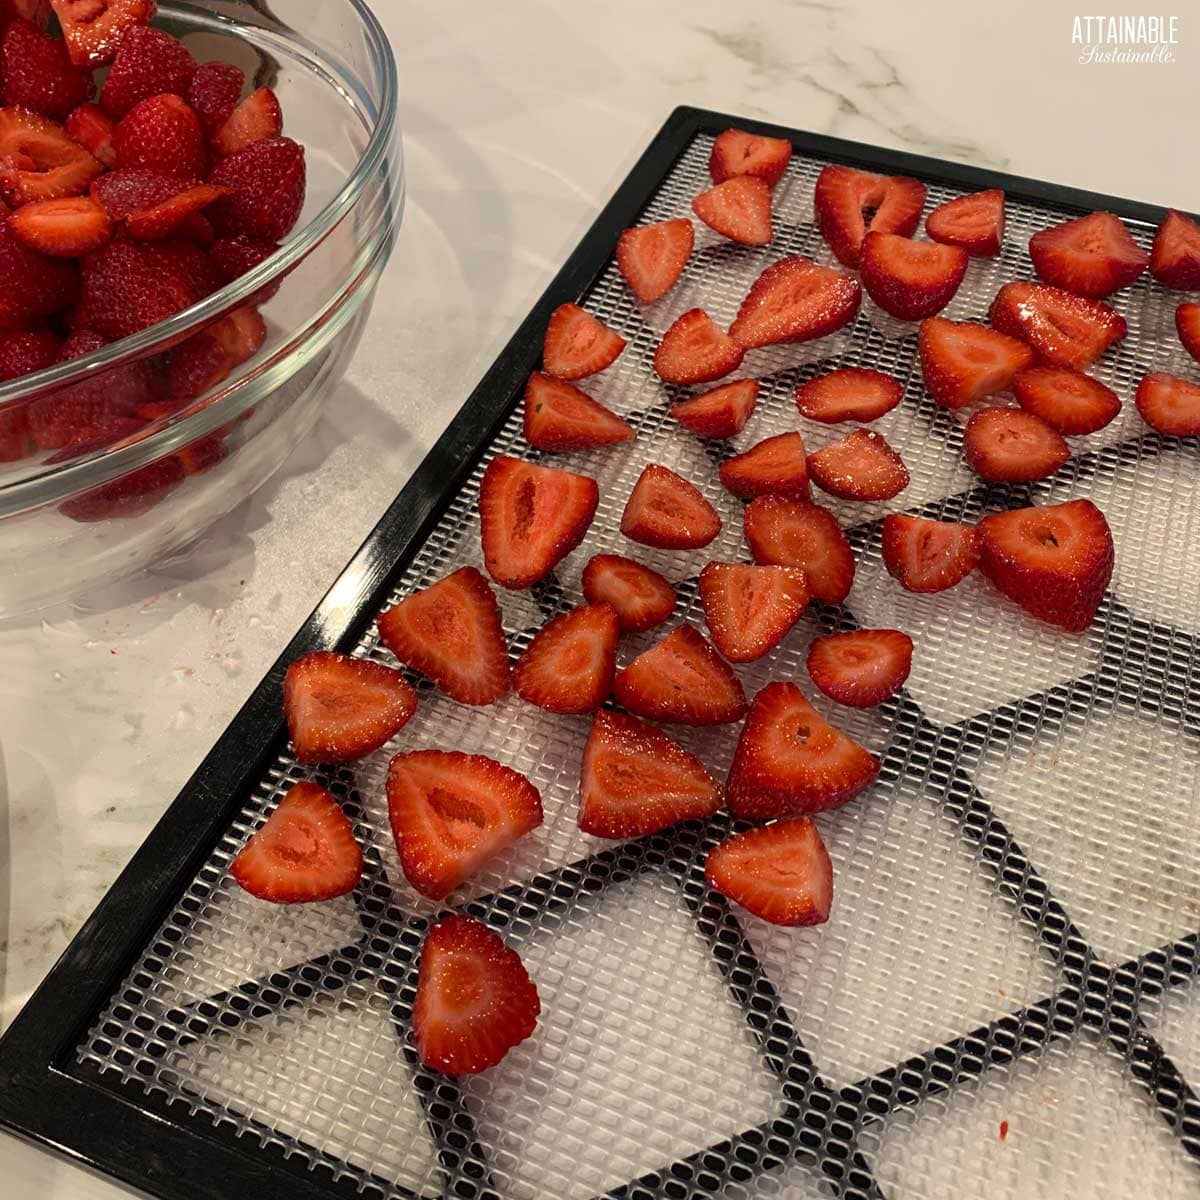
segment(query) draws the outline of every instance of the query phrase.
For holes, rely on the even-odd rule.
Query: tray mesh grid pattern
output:
[[[917,657],[906,691],[872,713],[817,707],[884,759],[879,784],[852,805],[818,819],[835,864],[834,917],[818,930],[779,930],[728,906],[703,886],[703,855],[731,829],[726,816],[618,846],[584,836],[575,825],[579,760],[588,722],[546,715],[512,697],[484,711],[457,707],[422,682],[419,713],[390,745],[355,767],[309,773],[285,755],[272,766],[77,1051],[78,1064],[117,1089],[138,1089],[326,1181],[330,1196],[512,1198],[872,1197],[1061,1195],[1184,1196],[1200,1188],[1200,1057],[1195,1053],[1200,867],[1190,832],[1200,811],[1200,510],[1198,446],[1149,433],[1130,402],[1146,370],[1187,371],[1172,325],[1174,297],[1144,280],[1115,299],[1131,331],[1094,371],[1127,401],[1120,417],[1098,436],[1073,440],[1074,459],[1052,481],[1021,487],[982,487],[961,460],[961,422],[923,395],[914,331],[866,303],[852,328],[813,344],[751,352],[738,374],[763,381],[758,410],[731,446],[695,439],[666,413],[682,392],[659,383],[650,362],[661,332],[696,304],[727,324],[760,269],[786,252],[832,261],[810,217],[819,160],[796,156],[776,193],[776,239],[764,250],[732,246],[703,229],[681,283],[656,306],[638,307],[612,265],[581,302],[631,342],[615,366],[585,387],[636,425],[639,439],[619,449],[554,459],[599,479],[602,504],[584,544],[531,592],[500,595],[514,656],[548,617],[581,602],[579,571],[595,552],[630,552],[679,583],[675,619],[703,626],[694,577],[708,559],[745,560],[740,505],[718,485],[716,465],[761,438],[799,426],[810,450],[844,433],[797,418],[795,384],[839,365],[877,366],[905,382],[903,403],[876,425],[905,458],[913,482],[890,506],[830,502],[856,547],[858,578],[844,607],[814,606],[776,652],[738,671],[750,695],[771,678],[807,682],[803,662],[811,637],[834,628],[895,625],[914,636]],[[497,1069],[460,1084],[425,1072],[413,1054],[408,1026],[421,936],[437,909],[406,886],[388,833],[383,782],[390,754],[429,745],[488,754],[526,773],[542,792],[546,823],[453,897],[521,951],[544,998],[539,1030]],[[975,578],[938,597],[904,594],[881,568],[878,521],[886,508],[956,518],[1077,495],[1093,496],[1109,516],[1117,543],[1117,573],[1093,630],[1073,639],[1033,621]],[[312,775],[342,799],[367,853],[364,881],[354,896],[312,907],[276,908],[250,899],[228,877],[228,862],[293,781]],[[663,462],[695,482],[723,517],[718,541],[695,554],[630,547],[616,529],[625,499],[645,463]],[[479,556],[477,481],[493,454],[540,458],[522,442],[519,404],[396,586],[393,601]],[[1001,281],[1029,275],[1028,235],[1068,213],[1011,202],[1003,256],[975,264],[944,316],[980,320]],[[710,137],[697,136],[650,199],[643,221],[683,216],[706,185]],[[678,734],[719,776],[729,765],[736,727]],[[661,629],[623,642],[623,662],[661,636]],[[391,663],[371,629],[355,652]],[[931,185],[928,206],[957,193]]]

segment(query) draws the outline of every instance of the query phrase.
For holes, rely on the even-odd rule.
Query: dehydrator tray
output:
[[[1005,188],[1009,227],[1000,258],[975,262],[945,316],[982,319],[1000,282],[1031,274],[1025,246],[1034,230],[1096,207],[1116,211],[1147,246],[1161,209],[683,107],[672,115],[408,486],[227,730],[0,1044],[0,1119],[11,1129],[169,1200],[457,1197],[463,1200],[634,1200],[1102,1196],[1171,1198],[1200,1193],[1200,993],[1200,848],[1200,447],[1149,432],[1132,408],[1132,390],[1147,370],[1187,371],[1171,322],[1176,297],[1146,279],[1115,297],[1130,333],[1094,370],[1126,400],[1122,414],[1045,483],[982,487],[962,462],[959,419],[923,394],[914,331],[865,304],[852,327],[813,344],[751,352],[739,373],[763,380],[757,414],[731,447],[694,438],[666,415],[677,391],[658,382],[650,363],[658,338],[682,310],[701,304],[724,326],[762,266],[788,252],[832,261],[812,221],[812,183],[827,161],[922,178],[932,205],[967,190]],[[618,515],[643,464],[662,461],[696,483],[723,516],[724,532],[704,552],[635,551],[679,584],[678,618],[701,624],[694,580],[705,560],[745,558],[738,505],[716,482],[721,458],[798,422],[812,448],[838,434],[797,418],[794,385],[837,365],[878,366],[905,381],[904,401],[877,424],[906,460],[913,483],[888,509],[972,520],[992,510],[1090,495],[1107,514],[1117,542],[1117,571],[1093,629],[1076,638],[1038,624],[974,577],[942,596],[905,594],[881,569],[878,506],[832,502],[855,547],[859,576],[844,607],[814,606],[776,652],[739,671],[749,694],[771,678],[801,681],[808,640],[828,628],[895,625],[915,638],[915,666],[904,693],[875,712],[838,711],[834,719],[883,758],[879,783],[843,810],[817,818],[836,866],[833,918],[817,929],[777,929],[728,906],[703,886],[703,855],[730,827],[725,816],[620,845],[590,839],[575,826],[578,765],[588,721],[556,717],[511,698],[484,710],[461,708],[423,684],[418,714],[390,746],[351,768],[305,772],[289,755],[279,690],[288,661],[313,648],[337,648],[389,662],[372,622],[389,602],[480,556],[475,502],[482,469],[496,452],[538,458],[521,439],[520,398],[551,310],[577,300],[630,340],[618,363],[586,386],[638,428],[634,443],[555,461],[599,478],[602,505],[587,539],[542,586],[500,597],[514,655],[549,616],[580,602],[579,569],[594,552],[623,550]],[[436,908],[406,886],[388,832],[382,781],[391,752],[433,745],[488,754],[528,774],[543,794],[546,823],[451,898],[518,948],[543,996],[539,1029],[497,1068],[460,1083],[426,1072],[414,1056],[409,1025],[418,947]],[[763,250],[729,244],[703,232],[681,282],[660,303],[641,308],[610,259],[624,226],[684,215],[705,186],[712,135],[732,125],[791,140],[796,152],[775,197],[776,238]],[[268,907],[233,886],[227,863],[291,782],[308,775],[340,796],[366,849],[366,874],[354,895],[316,906]],[[736,727],[684,735],[717,775],[729,764]],[[654,632],[623,644],[623,661],[654,639]]]

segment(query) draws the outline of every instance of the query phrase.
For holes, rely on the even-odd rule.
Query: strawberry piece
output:
[[[154,253],[160,244],[148,244],[117,237],[88,256],[83,263],[82,323],[113,340],[129,336],[191,306],[202,298],[203,292],[198,280],[190,277],[182,262]]]
[[[0,380],[7,381],[54,365],[58,360],[60,345],[58,336],[49,328],[30,329],[0,332]]]
[[[221,279],[206,253],[194,243],[180,239],[164,239],[145,246],[144,252],[147,260],[160,272],[177,274],[191,289],[198,298],[203,298],[218,290],[221,285]]]
[[[305,150],[292,139],[281,137],[254,143],[222,160],[207,179],[210,184],[229,188],[232,193],[214,204],[208,214],[215,228],[221,236],[241,235],[258,241],[279,242],[290,232],[300,217],[306,192]]]
[[[0,329],[25,326],[68,309],[74,303],[79,291],[79,275],[74,263],[48,257],[30,250],[11,229],[11,216],[0,221]]]
[[[880,433],[860,428],[808,456],[808,472],[811,480],[826,492],[844,499],[875,501],[890,499],[906,488],[910,478],[902,458]]]
[[[28,411],[24,406],[10,407],[0,411],[0,463],[16,462],[33,452],[34,445],[32,435],[30,431]]]
[[[926,389],[937,403],[949,409],[957,409],[1009,387],[1016,373],[1030,366],[1034,360],[1033,351],[1022,341],[979,324],[954,322],[935,316],[922,322],[918,337],[920,361]]]
[[[70,112],[64,123],[64,130],[67,135],[86,150],[106,168],[112,169],[116,164],[116,154],[112,141],[115,124],[110,116],[95,103],[82,103]]]
[[[179,97],[186,96],[197,69],[195,59],[181,42],[163,30],[146,26],[139,26],[130,30],[122,41],[101,93],[100,103],[118,121],[139,103],[156,95],[173,94]]]
[[[657,728],[625,714],[603,710],[595,716],[582,759],[578,824],[582,831],[597,838],[620,839],[649,835],[684,821],[702,819],[713,815],[721,805],[721,790],[701,761]]]
[[[882,558],[887,571],[908,591],[918,593],[934,593],[949,589],[967,577],[979,563],[980,552],[979,535],[974,527],[898,514],[888,514],[884,519],[882,530]]]
[[[801,415],[821,423],[832,424],[848,421],[870,423],[897,407],[903,395],[903,385],[891,375],[872,369],[851,367],[836,369],[797,387],[796,402]]]
[[[640,475],[626,503],[620,526],[621,532],[630,539],[647,545],[668,549],[693,549],[708,545],[721,530],[721,520],[714,508],[695,486],[667,468],[656,464],[648,464]]]
[[[574,380],[594,374],[608,367],[621,354],[627,341],[585,310],[574,304],[562,304],[554,311],[547,326],[543,350],[543,365],[545,373],[567,380]]]
[[[760,564],[798,567],[805,571],[811,595],[824,602],[838,604],[845,600],[852,586],[855,572],[853,552],[837,520],[829,510],[804,500],[771,495],[756,498],[746,508],[744,514],[744,533],[755,561]]]
[[[1200,289],[1200,226],[1190,217],[1175,210],[1169,210],[1157,231],[1152,246],[1149,268],[1154,278],[1169,288],[1188,291]]]
[[[282,111],[275,93],[269,87],[259,87],[237,105],[212,138],[213,149],[220,155],[228,156],[256,142],[277,137],[282,134],[283,122]]]
[[[738,367],[744,355],[743,349],[728,335],[722,331],[703,309],[695,308],[683,313],[666,332],[655,353],[654,369],[665,382],[681,385],[709,382],[723,377]]]
[[[227,189],[209,184],[196,184],[158,203],[131,215],[126,222],[127,232],[133,237],[143,240],[159,240],[177,232],[182,222],[228,193]]]
[[[463,567],[436,583],[405,598],[376,620],[381,639],[397,659],[431,679],[446,694],[461,704],[488,705],[503,697],[510,688],[510,669],[499,607],[495,596],[483,574],[473,567]]]
[[[1064,435],[1087,435],[1107,426],[1120,412],[1121,402],[1117,394],[1101,382],[1079,372],[1064,368],[1032,367],[1019,372],[1012,381],[1012,389],[1020,406]]]
[[[1112,308],[1098,300],[1085,298],[1055,287],[1022,281],[1003,285],[989,309],[992,325],[1000,332],[1024,339],[1047,364],[1084,370],[1112,345],[1124,338],[1127,328],[1125,319]]]
[[[618,614],[610,605],[602,603],[578,608],[554,618],[537,633],[516,664],[514,679],[515,690],[521,698],[551,712],[571,715],[595,711],[610,694],[614,677],[619,630]]]
[[[879,760],[827,721],[813,707],[795,684],[778,682],[766,685],[756,696],[739,739],[726,784],[726,803],[737,817],[755,820],[802,816],[842,807],[873,783],[880,770]]]
[[[1137,410],[1147,424],[1160,433],[1172,436],[1194,436],[1200,433],[1200,386],[1166,373],[1156,372],[1145,376],[1138,385],[1135,397]]]
[[[543,812],[539,792],[525,776],[485,756],[433,750],[396,754],[389,766],[386,786],[390,823],[404,875],[417,892],[433,900],[441,900],[481,868],[484,863],[542,824]]]
[[[853,277],[814,263],[802,256],[789,256],[767,267],[751,287],[730,330],[730,335],[742,348],[749,349],[780,343],[799,343],[822,337],[839,330],[853,320],[861,304],[861,287]]]
[[[149,169],[189,179],[201,177],[207,172],[207,155],[203,130],[196,115],[181,97],[162,93],[139,102],[117,124],[113,134],[113,142],[119,169]]]
[[[694,228],[690,219],[682,218],[626,229],[619,237],[616,250],[616,263],[636,297],[644,304],[653,303],[670,291],[682,273],[691,255],[694,244]]]
[[[709,168],[712,179],[719,184],[731,178],[748,176],[761,179],[771,188],[776,186],[785,173],[792,154],[792,144],[787,140],[755,135],[741,130],[730,128],[716,137],[710,155]]]
[[[628,422],[570,383],[540,372],[534,372],[527,383],[524,404],[524,434],[529,445],[545,451],[558,452],[586,450],[625,442],[636,438],[635,432]]]
[[[1070,458],[1070,449],[1061,434],[1039,417],[1020,408],[989,407],[972,414],[963,432],[963,453],[972,470],[987,482],[1026,482],[1048,478]]]
[[[197,114],[207,137],[211,139],[225,123],[238,105],[245,82],[244,72],[232,64],[220,62],[209,62],[198,65],[183,95]]]
[[[737,497],[748,498],[771,494],[809,498],[807,457],[802,435],[792,432],[769,437],[723,463],[719,470],[720,482]]]
[[[114,221],[124,221],[136,213],[150,209],[185,191],[191,186],[188,181],[159,171],[146,169],[112,171],[101,175],[90,186],[90,195],[102,204]]]
[[[865,629],[825,635],[812,640],[805,664],[812,680],[825,695],[845,706],[862,708],[876,706],[896,694],[907,679],[911,669],[913,642],[908,635],[894,629]]]
[[[1176,309],[1175,322],[1180,341],[1189,354],[1195,359],[1200,360],[1200,303],[1182,303]]]
[[[1047,283],[1087,297],[1099,299],[1136,281],[1146,270],[1150,258],[1134,241],[1121,221],[1112,213],[1097,212],[1040,231],[1032,236],[1029,243],[1029,253],[1037,275]]]
[[[413,1012],[413,1034],[418,1056],[427,1068],[452,1076],[473,1074],[495,1065],[515,1046],[533,1033],[540,1010],[538,993],[518,955],[495,934],[470,917],[455,914],[441,919],[429,929],[422,952]]]
[[[289,789],[265,823],[255,832],[230,865],[231,876],[246,891],[257,898],[274,903],[305,903],[331,899],[350,893],[361,881],[363,857],[348,818],[330,793],[312,782],[299,782]]]
[[[9,206],[15,208],[30,202],[79,194],[87,190],[89,183],[103,171],[103,166],[71,138],[53,121],[22,108],[0,108],[0,193]]]
[[[308,764],[330,764],[356,761],[384,745],[410,720],[417,707],[417,694],[400,672],[372,661],[335,653],[317,651],[304,655],[290,664],[283,684],[283,706],[296,760]],[[192,454],[185,463],[195,468],[201,455]]]
[[[138,414],[149,420],[155,420],[175,412],[223,382],[235,368],[258,352],[266,338],[266,327],[259,313],[250,306],[236,310],[205,330],[192,336],[171,352],[167,364],[163,399],[156,403],[139,407]]]
[[[195,476],[213,468],[226,458],[228,451],[221,436],[214,435],[200,439],[178,451],[176,455],[186,476]]]
[[[71,60],[78,66],[96,67],[112,61],[120,48],[138,28],[147,26],[156,13],[156,0],[49,0],[59,21]]]
[[[51,15],[50,0],[0,0],[0,24],[18,18],[28,21],[41,31],[48,29]]]
[[[190,241],[203,249],[209,249],[216,240],[216,234],[211,223],[202,212],[194,212],[187,215],[174,230],[177,237]],[[265,288],[256,293],[256,302],[264,302]]]
[[[173,455],[137,469],[63,502],[59,507],[60,512],[71,519],[83,523],[140,517],[159,503],[184,480],[183,467]],[[59,460],[102,448],[117,439],[115,433],[101,433],[93,438],[70,446],[72,453],[61,455]],[[132,432],[124,427],[122,436]]]
[[[957,247],[931,242],[918,242],[898,235],[872,232],[867,234],[862,245],[860,270],[863,286],[878,306],[899,319],[917,320],[937,314],[953,298],[964,278],[969,259],[965,251]]]
[[[763,180],[750,175],[739,175],[724,181],[696,197],[692,203],[692,210],[698,218],[720,235],[740,244],[759,246],[768,244],[772,237],[771,186]]]
[[[676,602],[675,592],[669,581],[657,572],[631,559],[616,555],[595,555],[586,565],[582,574],[582,589],[589,603],[594,605],[607,603],[616,611],[621,633],[643,632],[665,621],[674,610]]]
[[[280,249],[280,244],[273,242],[262,242],[243,237],[217,238],[209,248],[209,256],[223,282],[231,282],[252,270]],[[256,302],[264,303],[276,294],[282,281],[277,279],[255,293]],[[181,226],[178,232],[184,233]]]
[[[747,710],[745,696],[740,682],[730,667],[712,648],[700,633],[690,625],[682,624],[618,672],[614,682],[614,695],[620,704],[638,716],[657,721],[702,726],[722,724],[740,720]]]
[[[999,189],[992,189],[958,197],[936,207],[925,219],[926,234],[934,241],[961,248],[971,257],[991,257],[1000,253],[1005,225],[1005,193]]]
[[[814,195],[814,207],[817,223],[824,239],[840,262],[850,268],[858,267],[864,238],[868,232],[889,233],[909,237],[917,230],[927,190],[917,180],[906,177],[883,177],[839,165],[824,167],[818,178]],[[867,221],[867,210],[873,210],[872,216]]]
[[[773,924],[792,927],[818,925],[829,919],[833,892],[833,866],[815,823],[807,817],[776,822],[766,827],[748,830],[717,845],[707,856],[705,872],[709,886],[754,915]]]
[[[8,24],[0,41],[0,73],[3,79],[4,104],[20,106],[59,121],[93,94],[90,75],[72,64],[63,41],[49,37],[28,21],[17,19]]]
[[[9,228],[25,245],[42,254],[57,257],[71,258],[88,253],[102,246],[112,235],[112,221],[102,205],[90,197],[80,196],[34,202],[23,206],[9,217]]]
[[[670,412],[675,419],[698,436],[717,439],[733,438],[745,426],[754,410],[759,392],[759,383],[754,380],[739,380],[721,386],[689,399],[672,404]]]
[[[803,614],[810,598],[807,580],[803,570],[787,567],[721,563],[712,562],[704,568],[699,578],[699,594],[713,643],[723,656],[732,662],[747,662],[760,658],[778,645]]]

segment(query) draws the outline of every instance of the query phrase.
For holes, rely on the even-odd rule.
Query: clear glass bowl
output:
[[[362,0],[216,0],[194,4],[163,0],[156,23],[182,38],[199,61],[224,60],[243,66],[251,86],[270,85],[281,99],[286,134],[305,146],[308,177],[306,205],[297,228],[279,251],[246,275],[173,318],[83,357],[0,385],[0,430],[20,424],[38,406],[70,389],[101,395],[126,381],[130,370],[161,372],[168,352],[236,310],[252,305],[260,310],[268,334],[259,352],[182,409],[71,457],[44,447],[0,467],[0,618],[23,613],[122,577],[192,540],[266,481],[306,433],[354,352],[377,282],[393,246],[403,207],[404,173],[396,121],[397,83],[394,60],[382,29]]]

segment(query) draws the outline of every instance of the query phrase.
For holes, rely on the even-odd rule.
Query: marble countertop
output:
[[[919,11],[865,0],[659,0],[613,0],[588,6],[529,0],[485,6],[470,0],[383,0],[378,7],[399,61],[410,188],[405,224],[361,348],[338,398],[278,476],[188,553],[130,584],[0,632],[0,1021],[10,1022],[235,711],[392,499],[670,110],[681,102],[737,112],[827,133],[1200,211],[1200,180],[1191,157],[1170,149],[1189,138],[1199,34],[1181,19],[1172,63],[1087,62],[1073,36],[1075,13],[1059,0],[1013,0],[1003,8],[930,0]],[[9,1196],[45,1200],[110,1200],[130,1193],[6,1137],[0,1139],[0,1170]]]

